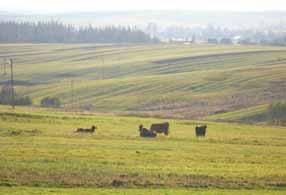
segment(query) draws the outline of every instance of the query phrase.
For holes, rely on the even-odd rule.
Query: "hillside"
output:
[[[64,104],[65,109],[69,110],[72,106],[78,110],[82,109],[100,112],[117,112],[126,114],[147,115],[168,117],[191,118],[201,117],[219,113],[227,112],[268,103],[286,98],[286,57],[285,59],[286,49],[281,47],[204,45],[161,44],[155,45],[98,45],[26,44],[10,45],[0,45],[0,58],[11,57],[15,60],[15,77],[16,89],[18,93],[31,96],[37,106],[43,97],[50,96],[60,97]],[[0,82],[3,84],[9,80],[9,74],[0,76]],[[71,87],[71,80],[74,80],[74,88]]]
[[[253,107],[245,108],[233,111],[221,113],[219,113],[208,116],[204,118],[206,120],[230,122],[237,122],[254,123],[258,123],[267,124],[268,121],[269,123],[269,118],[268,109],[269,105],[267,104],[264,105],[254,106]]]

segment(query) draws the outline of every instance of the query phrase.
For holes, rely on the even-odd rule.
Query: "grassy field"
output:
[[[194,194],[199,195],[223,195],[227,194],[240,195],[240,194],[247,195],[259,194],[260,195],[269,195],[273,194],[278,195],[284,195],[286,191],[278,190],[233,190],[211,189],[167,189],[169,188],[163,189],[105,189],[103,188],[97,189],[79,188],[81,189],[59,188],[27,188],[23,187],[9,188],[4,188],[0,187],[0,192],[7,194],[16,195],[29,195],[50,194],[73,195],[83,194],[86,195],[92,195],[96,194],[101,195],[117,194],[122,195],[143,195],[147,194],[156,195],[171,195],[175,194],[184,195]]]
[[[233,111],[251,106],[265,104],[278,100],[285,99],[286,95],[285,85],[286,75],[286,50],[282,47],[223,45],[193,45],[171,44],[145,45],[91,45],[35,44],[14,44],[10,45],[0,45],[0,58],[9,57],[15,58],[15,70],[16,88],[18,93],[31,96],[34,100],[34,104],[38,105],[41,99],[49,95],[60,97],[66,109],[71,109],[72,97],[71,80],[75,80],[74,91],[76,95],[74,105],[78,109],[88,109],[99,112],[114,112],[145,115],[184,118],[196,118],[226,111]],[[1,75],[0,81],[3,85],[9,79],[9,75]]]
[[[32,96],[34,107],[16,107],[16,111],[6,106],[0,106],[0,194],[174,194],[286,194],[286,127],[266,126],[267,116],[266,111],[270,102],[286,99],[286,49],[282,47],[224,45],[193,45],[171,44],[145,45],[98,45],[46,44],[0,44],[0,60],[10,56],[15,62],[15,81],[17,94]],[[152,123],[170,121],[170,136],[159,135],[156,139],[139,138],[138,126],[142,124],[148,128]],[[38,107],[41,99],[47,96],[57,96],[63,101],[63,109],[47,109]],[[196,139],[194,131],[196,124],[208,124],[207,137]],[[78,127],[87,128],[95,124],[98,128],[95,134],[83,134],[75,132]],[[3,85],[9,81],[9,76],[1,65],[0,74],[0,84]],[[256,125],[240,124],[240,122],[256,122]],[[71,81],[75,82],[72,90]]]
[[[14,112],[8,107],[0,107],[0,194],[107,194],[111,193],[132,194],[188,194],[192,191],[196,194],[286,194],[286,129],[275,127],[213,122],[207,122],[208,126],[207,137],[197,139],[194,134],[194,127],[201,121],[157,119],[98,114],[76,113],[65,113],[42,109],[32,108],[18,108]],[[162,135],[155,139],[140,138],[138,134],[138,125],[143,124],[148,127],[152,122],[170,121],[171,132],[168,138]],[[89,127],[94,124],[99,128],[95,134],[84,134],[74,133],[77,127]]]

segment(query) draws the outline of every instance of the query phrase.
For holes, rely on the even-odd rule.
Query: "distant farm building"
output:
[[[218,40],[214,38],[209,38],[208,41],[209,44],[218,44]]]
[[[222,38],[220,41],[221,44],[233,44],[232,40],[229,38]]]

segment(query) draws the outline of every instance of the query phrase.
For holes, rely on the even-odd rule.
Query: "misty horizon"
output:
[[[107,0],[103,2],[99,1],[86,0],[78,1],[70,1],[66,0],[52,1],[47,2],[32,0],[23,1],[15,0],[11,0],[0,3],[0,11],[15,12],[26,12],[38,14],[61,13],[69,13],[80,12],[84,13],[93,12],[99,12],[138,11],[196,11],[203,12],[207,11],[214,12],[267,12],[286,11],[286,2],[282,0],[275,0],[271,1],[265,0],[260,1],[256,0],[249,1],[245,0],[242,0],[238,2],[230,2],[226,0],[219,0],[214,2],[210,2],[206,0],[202,0],[198,2],[192,0],[186,1],[188,0],[167,1],[162,4],[162,2],[158,1],[145,0],[144,2],[137,2],[130,0],[117,1],[113,0]]]
[[[105,13],[126,13],[147,12],[181,12],[198,13],[218,13],[239,14],[251,14],[278,13],[276,14],[282,13],[286,13],[286,9],[284,10],[263,10],[257,11],[259,10],[247,11],[226,10],[201,10],[181,9],[152,9],[145,9],[139,10],[141,9],[135,10],[104,10],[84,11],[79,10],[61,11],[50,11],[44,12],[46,11],[26,10],[15,10],[1,9],[0,7],[0,13],[13,14],[34,15],[52,15],[50,14],[58,15],[79,14],[84,14]]]

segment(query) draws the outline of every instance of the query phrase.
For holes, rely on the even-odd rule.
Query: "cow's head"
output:
[[[141,132],[143,128],[143,127],[142,123],[140,126],[139,124],[139,131]]]

